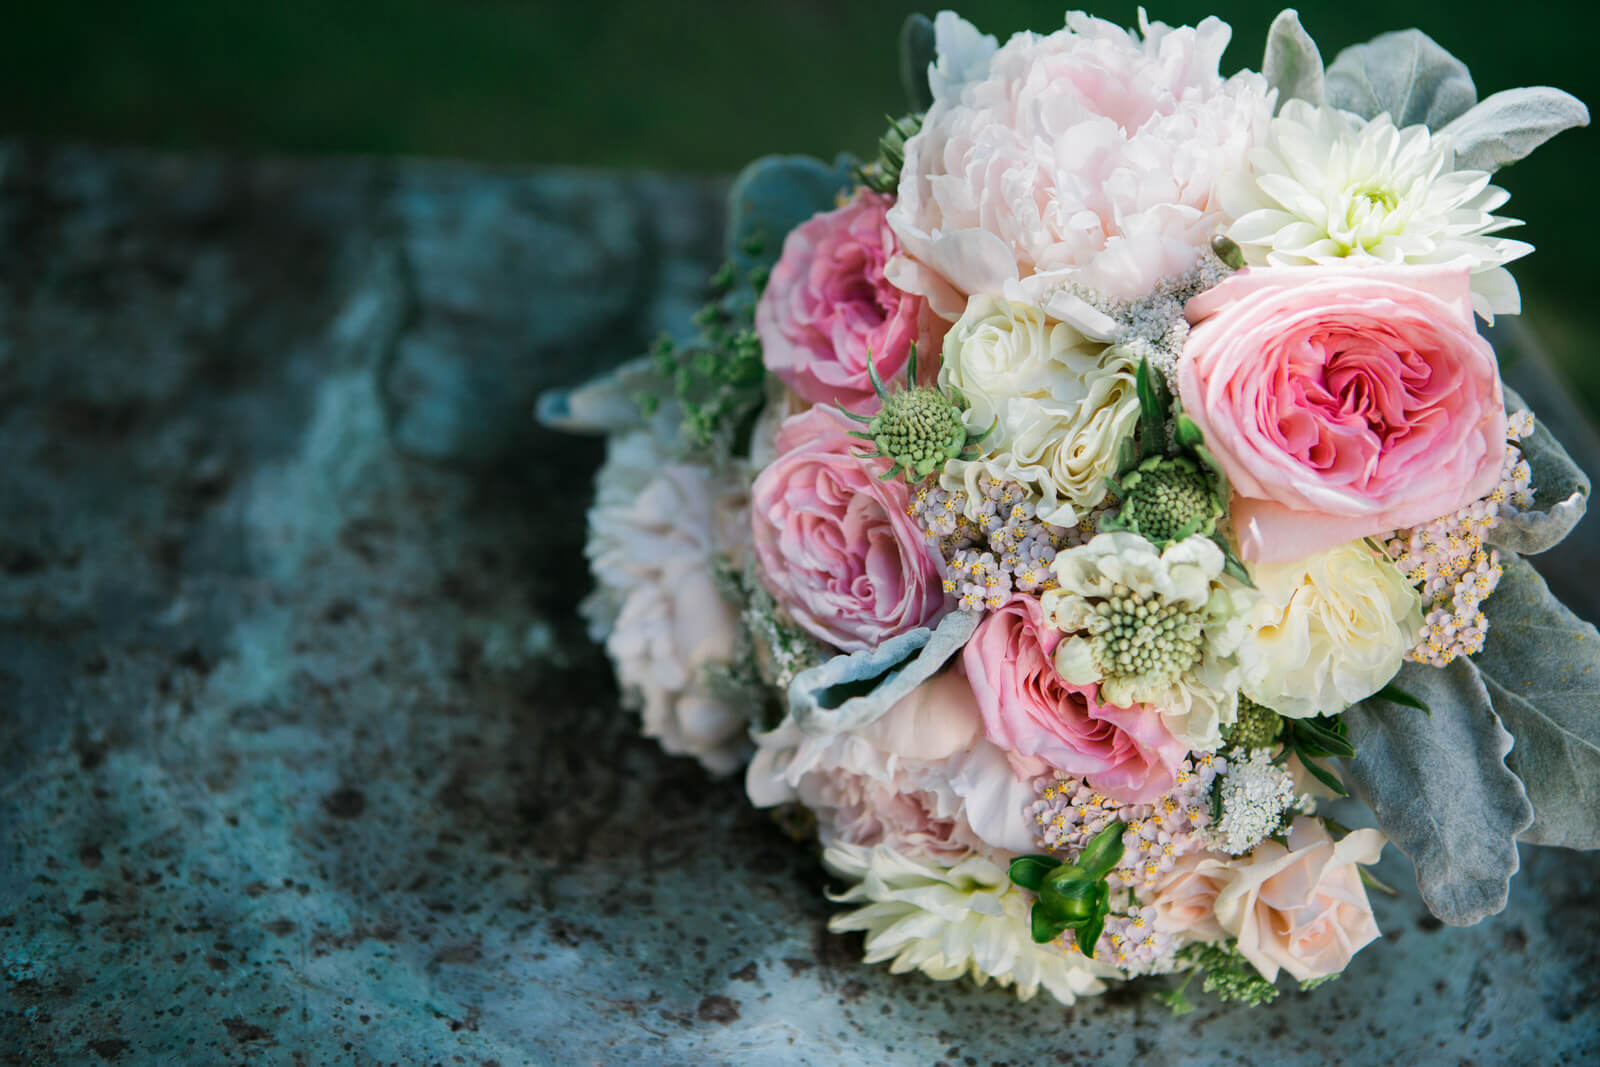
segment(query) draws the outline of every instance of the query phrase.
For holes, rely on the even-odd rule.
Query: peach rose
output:
[[[1317,819],[1302,816],[1295,819],[1288,835],[1288,848],[1270,840],[1260,843],[1216,897],[1214,915],[1227,935],[1237,938],[1237,950],[1270,982],[1282,969],[1301,982],[1342,972],[1356,951],[1378,937],[1379,932],[1356,865],[1377,862],[1385,840],[1376,829],[1355,830],[1336,843]]]
[[[1190,853],[1179,858],[1172,870],[1163,875],[1156,885],[1150,905],[1153,909],[1157,928],[1169,934],[1182,934],[1192,940],[1212,942],[1224,939],[1227,935],[1215,918],[1215,903],[1220,891],[1232,879],[1237,861],[1214,853]]]
[[[1246,561],[1291,562],[1337,544],[1430,521],[1489,493],[1497,480],[1504,450],[1505,410],[1495,354],[1475,328],[1468,271],[1464,266],[1247,268],[1189,302],[1186,313],[1193,326],[1176,369],[1181,400],[1233,485],[1232,517]]]

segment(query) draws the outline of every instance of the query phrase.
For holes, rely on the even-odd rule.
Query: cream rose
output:
[[[1225,939],[1227,935],[1218,923],[1215,914],[1215,903],[1219,893],[1232,879],[1237,861],[1225,856],[1205,852],[1188,854],[1179,858],[1172,870],[1161,876],[1155,887],[1150,904],[1154,912],[1156,926],[1163,932],[1189,940],[1213,942]]]
[[[1423,626],[1420,596],[1391,562],[1360,541],[1352,541],[1294,563],[1253,565],[1249,571],[1262,597],[1251,615],[1251,631],[1239,654],[1246,667],[1245,694],[1284,715],[1295,718],[1337,713],[1375,692],[1392,679],[1402,665],[1405,652],[1416,645]]]
[[[1237,950],[1270,982],[1282,969],[1301,982],[1342,972],[1356,951],[1378,937],[1379,932],[1356,865],[1377,862],[1385,840],[1377,830],[1357,829],[1335,843],[1318,820],[1302,816],[1293,821],[1286,847],[1270,840],[1261,843],[1216,897],[1215,917],[1227,935],[1237,938]]]
[[[1119,441],[1135,432],[1140,412],[1136,388],[1137,361],[1124,351],[1089,340],[1071,326],[1050,319],[1035,308],[978,294],[968,301],[965,312],[946,336],[941,382],[959,391],[971,404],[964,417],[969,433],[978,434],[995,427],[982,444],[984,459],[970,463],[954,462],[947,467],[947,488],[962,488],[975,497],[976,480],[984,474],[1024,485],[1039,494],[1038,517],[1055,525],[1072,526],[1106,497],[1106,478],[1116,475]]]

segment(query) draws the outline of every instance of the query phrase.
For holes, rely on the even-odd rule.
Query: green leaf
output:
[[[1343,726],[1330,728],[1317,721],[1323,717],[1286,720],[1294,737],[1297,747],[1313,757],[1349,757],[1355,755],[1355,749],[1347,738]]]
[[[1050,855],[1030,854],[1015,857],[1010,863],[1009,874],[1011,881],[1025,889],[1037,892],[1042,884],[1046,874],[1059,865],[1058,859]]]
[[[1183,986],[1153,994],[1153,999],[1169,1008],[1174,1016],[1181,1016],[1191,1013],[1196,1009],[1185,993],[1186,981]]]
[[[1350,795],[1348,791],[1341,780],[1333,773],[1311,759],[1302,754],[1300,757],[1301,763],[1310,774],[1325,786],[1341,797]]]
[[[1361,702],[1342,713],[1357,754],[1345,762],[1346,778],[1374,812],[1379,827],[1413,862],[1422,899],[1436,916],[1455,925],[1468,925],[1505,908],[1510,879],[1518,869],[1517,837],[1531,825],[1535,813],[1521,782],[1506,764],[1513,740],[1492,707],[1489,694],[1472,663],[1461,657],[1443,669],[1408,662],[1398,676],[1404,688],[1442,711],[1432,718],[1399,711],[1383,703]]]
[[[1542,552],[1561,542],[1584,516],[1591,489],[1590,480],[1541,421],[1536,420],[1533,433],[1517,443],[1530,467],[1534,501],[1533,508],[1524,512],[1502,515],[1499,523],[1484,535],[1489,544],[1525,555]],[[1508,409],[1519,410],[1527,408],[1526,402],[1509,387],[1505,390]]]
[[[1368,699],[1379,699],[1421,711],[1431,717],[1432,713],[1427,704],[1391,682],[1386,684]]]
[[[1324,104],[1370,118],[1388,112],[1397,128],[1423,124],[1436,132],[1471,109],[1477,102],[1476,90],[1466,65],[1416,28],[1382,34],[1368,42],[1343,49],[1326,71]]]
[[[1535,843],[1583,849],[1600,849],[1600,632],[1559,603],[1530,563],[1511,557],[1496,591],[1482,606],[1490,624],[1484,648],[1475,658],[1496,711],[1517,742],[1504,762],[1525,784],[1536,817],[1521,839]]]
[[[1046,944],[1052,942],[1068,928],[1067,922],[1051,915],[1036,903],[1030,914],[1031,938],[1037,944]]]
[[[1136,389],[1141,411],[1140,442],[1143,456],[1147,458],[1161,454],[1165,447],[1165,420],[1160,396],[1148,358],[1143,358],[1136,373]]]
[[[1270,28],[1261,70],[1271,87],[1278,90],[1278,109],[1289,99],[1300,99],[1320,107],[1324,98],[1324,66],[1320,53],[1312,39],[1301,25],[1296,11],[1287,8],[1275,18]]]
[[[1570,128],[1588,125],[1589,111],[1578,99],[1558,89],[1540,86],[1511,89],[1495,93],[1449,123],[1443,132],[1455,143],[1455,169],[1493,171],[1524,158],[1550,138]]]
[[[1107,914],[1105,910],[1101,909],[1091,918],[1077,929],[1076,939],[1079,949],[1086,957],[1093,959],[1097,943],[1103,931]]]
[[[1104,883],[1087,877],[1081,869],[1074,865],[1064,865],[1047,875],[1038,892],[1038,903],[1051,916],[1071,925],[1079,924],[1104,908],[1109,893]]]
[[[1369,888],[1389,896],[1399,896],[1398,891],[1381,881],[1364,866],[1357,864],[1358,874],[1363,884]]]
[[[902,26],[899,41],[899,61],[901,82],[912,110],[923,113],[932,106],[933,98],[929,83],[928,68],[937,58],[934,25],[928,17],[919,13],[914,13],[907,16]]]
[[[1121,821],[1114,821],[1098,833],[1085,847],[1076,860],[1077,865],[1085,870],[1092,879],[1103,880],[1115,867],[1125,852],[1123,837],[1127,825]]]

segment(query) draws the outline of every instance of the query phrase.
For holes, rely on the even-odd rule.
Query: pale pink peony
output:
[[[935,623],[949,609],[938,565],[926,547],[923,533],[907,513],[908,489],[902,480],[880,481],[888,460],[865,461],[853,454],[862,443],[848,434],[855,426],[835,409],[816,407],[784,420],[777,434],[777,458],[757,477],[752,492],[754,544],[761,571],[772,594],[804,630],[845,651],[870,649],[897,634]]]
[[[1464,267],[1320,266],[1246,269],[1192,300],[1186,311],[1193,326],[1178,364],[1177,377],[1184,410],[1195,420],[1233,487],[1232,517],[1246,561],[1287,563],[1347,541],[1431,521],[1489,493],[1498,478],[1504,448],[1506,416],[1495,353],[1474,327],[1469,271]]]
[[[1224,220],[1218,201],[1221,180],[1265,134],[1272,100],[1264,77],[1247,71],[1223,80],[1217,66],[1232,31],[1214,16],[1189,29],[1144,22],[1138,34],[1080,13],[1070,13],[1066,28],[1047,36],[1019,32],[992,54],[977,46],[964,49],[957,75],[933,79],[934,103],[908,146],[896,203],[888,218],[907,253],[890,263],[888,275],[901,288],[926,295],[939,313],[954,320],[971,294],[983,293],[1044,307],[1063,284],[1082,285],[1123,301],[1145,296],[1161,279],[1185,272],[1203,255],[1212,234]],[[959,40],[953,23],[939,39]]]
[[[1063,634],[1045,625],[1038,599],[1019,594],[984,619],[963,651],[963,661],[983,716],[985,732],[991,742],[1025,759],[1039,759],[1049,766],[1081,777],[1122,803],[1148,803],[1170,790],[1175,781],[1175,770],[1186,754],[1186,746],[1165,730],[1158,711],[1141,705],[1125,708],[1099,703],[1096,685],[1070,685],[1055,670],[1052,654]],[[1037,769],[1024,761],[1023,768]]]
[[[1335,843],[1318,819],[1301,816],[1291,825],[1287,848],[1271,840],[1261,842],[1216,897],[1216,918],[1227,935],[1237,938],[1237,950],[1269,981],[1276,979],[1280,968],[1301,982],[1343,972],[1355,952],[1380,934],[1356,865],[1376,863],[1385,842],[1380,832],[1369,829],[1355,830]]]
[[[896,289],[884,276],[885,264],[901,250],[884,217],[893,199],[861,188],[847,205],[815,216],[790,232],[756,309],[755,324],[766,366],[803,399],[814,404],[839,403],[856,413],[871,413],[881,407],[868,375],[868,355],[885,383],[903,375],[913,342],[924,356],[918,375],[930,383],[937,371],[936,351],[946,325],[929,312],[925,299]]]
[[[746,789],[753,803],[763,807],[800,801],[817,816],[819,838],[825,847],[840,843],[869,847],[879,845],[950,862],[976,849],[1027,850],[1033,846],[1033,831],[1023,812],[1033,787],[1013,774],[1003,755],[983,737],[982,721],[968,682],[958,667],[928,679],[867,727],[825,736],[807,735],[788,719],[777,729],[757,736],[757,748],[746,774]]]

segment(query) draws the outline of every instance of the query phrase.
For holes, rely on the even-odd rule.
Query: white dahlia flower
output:
[[[1029,916],[1033,897],[1011,884],[1007,869],[978,854],[950,867],[905,856],[889,848],[836,845],[825,850],[822,861],[833,874],[854,884],[833,900],[861,906],[830,919],[829,928],[835,932],[865,930],[865,962],[874,963],[890,960],[894,974],[916,969],[937,980],[953,980],[970,973],[980,986],[992,979],[1027,1001],[1043,988],[1063,1004],[1072,1004],[1078,997],[1103,992],[1101,977],[1117,975],[1109,966],[1093,962],[1074,949],[1032,942]]]
[[[1144,537],[1124,532],[1101,533],[1086,544],[1059,552],[1052,566],[1060,586],[1043,594],[1042,605],[1048,623],[1068,635],[1056,648],[1055,667],[1065,681],[1078,685],[1099,683],[1102,702],[1118,706],[1145,704],[1158,708],[1170,733],[1196,751],[1211,751],[1220,744],[1220,727],[1235,720],[1242,672],[1236,655],[1246,632],[1246,616],[1255,603],[1255,593],[1223,574],[1224,552],[1205,536],[1191,536],[1160,551]]]
[[[1221,188],[1221,203],[1233,220],[1225,232],[1240,245],[1249,264],[1287,266],[1367,261],[1392,265],[1464,262],[1471,266],[1474,309],[1491,322],[1496,314],[1517,314],[1521,307],[1517,285],[1503,265],[1532,251],[1531,244],[1493,235],[1520,222],[1492,214],[1510,195],[1491,183],[1488,171],[1454,170],[1451,140],[1420,125],[1397,130],[1386,113],[1370,120],[1336,109],[1291,99],[1270,124],[1266,143],[1249,152],[1249,166],[1236,172]]]
[[[1122,350],[1090,341],[1071,326],[1049,319],[1037,308],[977,294],[968,301],[965,312],[946,336],[940,382],[958,390],[970,404],[963,417],[969,433],[976,435],[995,427],[982,443],[981,461],[952,461],[946,468],[945,488],[965,488],[971,501],[983,496],[976,482],[984,473],[1002,482],[1017,482],[1038,495],[1037,514],[1045,522],[1071,528],[1107,496],[1106,478],[1116,475],[1120,441],[1136,430],[1140,411],[1136,385],[1138,359]]]
[[[1261,597],[1251,615],[1250,631],[1239,653],[1250,678],[1242,689],[1254,701],[1292,718],[1338,713],[1382,688],[1401,668],[1406,651],[1416,645],[1423,628],[1420,595],[1390,560],[1356,540],[1293,563],[1253,565],[1249,570]]]
[[[1223,218],[1217,198],[1218,181],[1264,135],[1273,97],[1262,75],[1246,71],[1224,81],[1217,68],[1232,31],[1216,17],[1181,29],[1141,20],[1138,33],[1077,12],[1068,14],[1066,28],[1046,36],[1020,32],[999,48],[951,15],[936,25],[936,45],[955,54],[936,63],[929,78],[935,101],[906,147],[897,203],[887,216],[906,253],[890,261],[886,274],[900,288],[924,295],[947,319],[959,316],[970,294],[989,293],[1044,307],[1062,286],[1084,287],[1120,301],[1142,298],[1161,280],[1191,269]]]
[[[717,691],[711,677],[733,661],[740,631],[737,610],[722,597],[712,570],[718,556],[736,561],[746,549],[749,526],[748,491],[742,479],[720,475],[701,465],[664,460],[660,442],[647,432],[610,437],[606,461],[598,473],[586,547],[597,588],[583,607],[594,639],[603,639],[625,697],[641,707],[644,734],[656,738],[667,752],[694,757],[715,773],[729,773],[741,764],[748,720]]]

